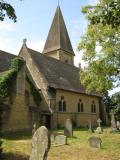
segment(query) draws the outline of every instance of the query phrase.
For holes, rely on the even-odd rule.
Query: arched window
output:
[[[94,100],[91,105],[91,111],[92,113],[96,113],[96,106]]]
[[[59,111],[62,111],[62,103],[63,102],[59,101]]]
[[[81,99],[79,99],[78,106],[78,112],[84,112],[84,107],[83,103]]]
[[[82,102],[81,104],[81,112],[83,112],[84,111],[83,104]]]
[[[66,112],[66,103],[67,102],[63,101],[63,112]]]
[[[60,112],[66,112],[66,101],[65,101],[63,96],[61,96],[61,100],[59,102],[59,108],[58,108]]]

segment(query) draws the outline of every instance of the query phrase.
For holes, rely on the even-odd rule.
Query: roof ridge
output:
[[[1,53],[2,51],[4,55],[5,52],[5,54],[9,54],[15,56],[19,56],[12,53],[6,51],[0,50]]]

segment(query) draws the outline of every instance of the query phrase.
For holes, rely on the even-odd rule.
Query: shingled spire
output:
[[[74,53],[70,40],[67,30],[62,14],[61,10],[59,5],[58,5],[51,27],[47,38],[43,52],[43,53],[47,53],[57,50],[61,50],[65,51],[69,54],[73,55],[74,57]]]

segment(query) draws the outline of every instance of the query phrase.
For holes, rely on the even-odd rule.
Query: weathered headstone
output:
[[[95,148],[101,148],[101,146],[102,140],[98,137],[92,136],[94,137],[90,137],[88,141],[89,141],[89,143],[90,147]]]
[[[88,131],[89,133],[93,133],[93,131],[91,121],[88,121],[88,128],[89,126]]]
[[[118,130],[120,130],[120,122],[118,121],[117,120],[116,125]]]
[[[101,127],[101,122],[102,122],[100,118],[97,120],[98,126],[95,131],[96,133],[101,134],[103,131]]]
[[[37,128],[36,124],[33,124],[32,135],[34,134],[37,129]]]
[[[102,122],[100,118],[97,120],[98,126],[99,127],[101,127],[101,122]]]
[[[115,112],[113,110],[110,112],[111,118],[111,126],[112,132],[116,132],[117,130],[115,119]]]
[[[68,137],[72,137],[73,136],[73,132],[72,123],[70,119],[66,119],[65,124],[64,131],[64,135]]]
[[[32,151],[30,157],[30,159],[28,160],[47,160],[47,155],[50,148],[50,136],[46,127],[45,126],[41,126],[41,127],[37,129],[33,136],[32,141]]]
[[[63,135],[57,135],[55,138],[56,143],[59,145],[66,145],[67,143],[67,137]]]
[[[54,135],[52,135],[50,136],[51,142],[51,143],[54,142],[55,138]]]

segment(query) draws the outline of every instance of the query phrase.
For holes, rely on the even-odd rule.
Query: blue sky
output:
[[[16,23],[14,23],[8,19],[4,19],[6,20],[4,22],[0,22],[0,49],[3,50],[7,51],[14,54],[18,54],[22,44],[23,39],[27,37],[27,44],[29,47],[39,51],[42,52],[44,45],[53,17],[55,13],[56,8],[58,4],[58,0],[22,0],[24,1],[16,0],[6,0],[6,2],[10,2],[16,10],[16,14],[18,18]],[[65,21],[69,34],[74,50],[76,54],[75,61],[75,65],[79,65],[77,64],[81,62],[81,54],[76,51],[80,38],[85,32],[87,26],[87,22],[84,16],[81,12],[81,7],[89,4],[93,5],[94,4],[98,1],[96,0],[74,0],[76,1],[70,0],[71,1],[65,0],[60,0],[60,4],[61,8]]]

